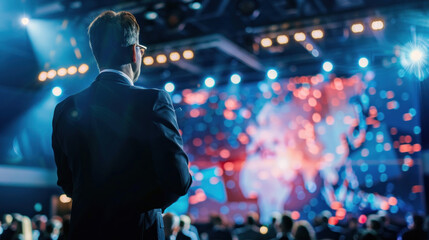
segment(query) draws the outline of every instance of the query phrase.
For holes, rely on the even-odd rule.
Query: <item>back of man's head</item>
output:
[[[117,67],[132,61],[127,47],[131,46],[139,43],[139,26],[134,16],[130,12],[122,11],[117,13],[113,11],[105,11],[95,18],[88,28],[88,32],[91,48],[94,56],[100,69]]]

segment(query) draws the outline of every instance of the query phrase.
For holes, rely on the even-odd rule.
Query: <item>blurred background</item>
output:
[[[189,193],[167,210],[176,214],[188,214],[196,222],[208,222],[212,213],[220,213],[231,222],[244,223],[248,211],[259,213],[261,222],[268,223],[273,212],[291,211],[293,220],[304,219],[311,220],[324,209],[332,213],[328,223],[335,225],[352,215],[365,224],[367,214],[383,212],[398,220],[413,212],[425,214],[428,206],[427,185],[429,173],[428,152],[428,119],[429,29],[429,1],[405,0],[194,0],[166,1],[88,0],[1,0],[0,5],[0,110],[0,215],[16,212],[30,216],[43,213],[48,216],[68,214],[71,202],[56,185],[56,169],[51,148],[51,122],[55,105],[65,98],[88,87],[99,73],[88,43],[87,26],[103,10],[129,11],[135,15],[140,25],[140,43],[148,46],[137,86],[163,88],[170,93],[174,103],[186,151],[189,155],[194,182]]]

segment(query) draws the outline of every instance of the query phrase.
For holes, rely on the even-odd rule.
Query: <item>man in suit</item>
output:
[[[139,88],[133,85],[138,78],[145,47],[139,44],[139,26],[134,16],[128,12],[120,12],[106,11],[99,15],[91,24],[88,31],[91,48],[98,65],[100,72],[95,81],[85,90],[69,97],[57,105],[54,113],[52,143],[57,167],[58,183],[67,195],[73,199],[70,230],[72,239],[164,239],[163,223],[161,213],[166,208],[187,192],[192,182],[188,167],[188,158],[183,148],[175,113],[170,96],[163,90]]]

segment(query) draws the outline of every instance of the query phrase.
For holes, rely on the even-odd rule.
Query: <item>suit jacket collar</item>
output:
[[[124,73],[120,71],[111,69],[103,69],[97,77],[97,81],[98,80],[117,81],[118,82],[133,86],[134,84],[132,80]]]

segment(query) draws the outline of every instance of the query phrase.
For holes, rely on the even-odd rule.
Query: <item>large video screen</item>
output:
[[[420,133],[418,81],[404,77],[403,71],[368,71],[344,78],[327,75],[306,76],[277,80],[265,80],[255,83],[223,86],[210,89],[187,89],[172,95],[186,150],[189,155],[194,181],[188,196],[182,198],[168,210],[178,213],[188,213],[197,220],[207,221],[211,213],[221,213],[231,221],[242,223],[248,211],[260,212],[261,222],[268,222],[273,212],[292,211],[295,217],[312,219],[323,210],[331,209],[335,220],[342,220],[348,213],[357,216],[382,210],[394,214],[402,215],[408,212],[422,209],[420,162]]]

